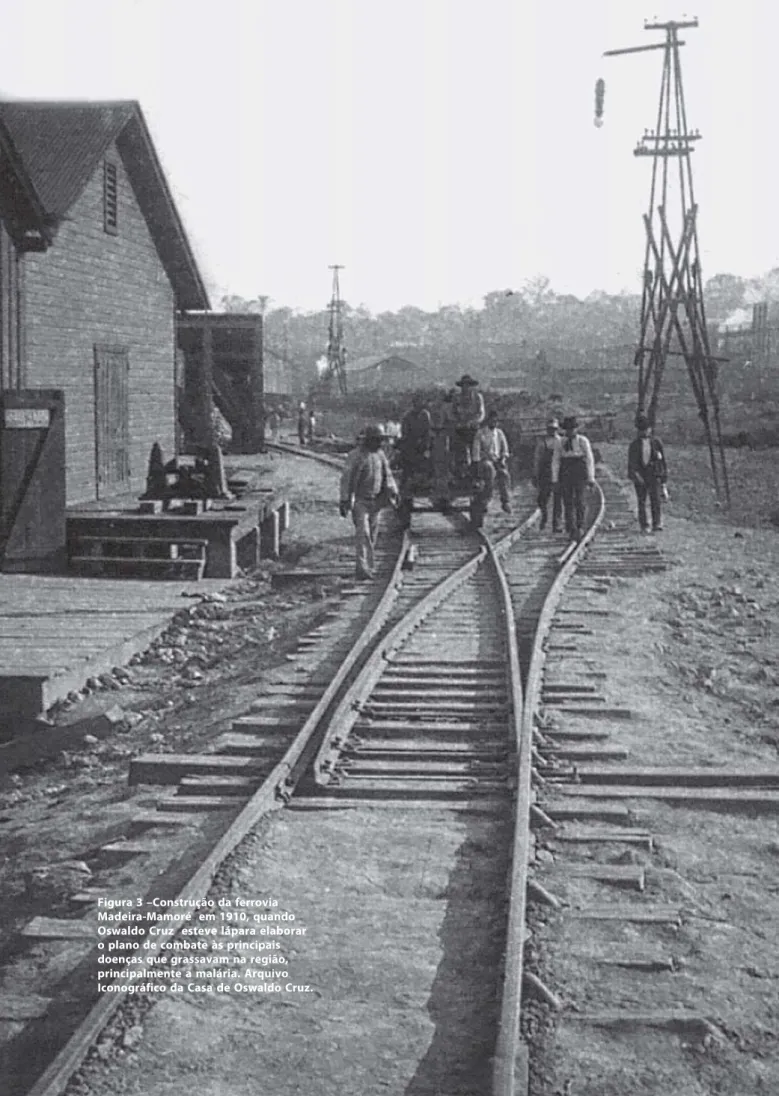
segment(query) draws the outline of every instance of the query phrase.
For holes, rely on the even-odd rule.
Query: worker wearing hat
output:
[[[541,512],[539,530],[544,530],[547,524],[549,499],[552,498],[552,531],[557,534],[560,530],[562,504],[559,484],[552,483],[552,460],[556,441],[559,436],[559,421],[555,416],[547,419],[545,435],[538,440],[534,451],[533,474],[533,483],[537,491],[537,505]]]
[[[491,409],[484,424],[477,429],[472,449],[472,460],[477,469],[479,479],[484,483],[482,494],[485,512],[492,497],[495,485],[497,486],[502,508],[505,513],[511,513],[509,461],[510,453],[506,435],[498,425],[499,417],[497,410]]]
[[[584,517],[584,493],[586,486],[595,484],[595,470],[593,453],[589,440],[578,432],[578,422],[574,416],[568,416],[561,422],[565,437],[558,437],[555,442],[552,460],[552,485],[559,485],[562,500],[567,534],[578,542],[583,537]]]
[[[628,477],[633,482],[637,498],[637,508],[639,525],[642,533],[650,532],[647,516],[647,499],[649,500],[652,524],[651,531],[656,532],[662,529],[661,499],[666,496],[667,468],[663,446],[659,439],[652,436],[652,428],[648,417],[640,412],[636,417],[637,436],[631,442],[628,448]]]
[[[479,382],[466,373],[456,384],[460,391],[454,395],[451,407],[453,438],[453,453],[456,468],[461,471],[470,465],[472,446],[478,429],[485,418],[485,408],[483,396],[478,390]]]
[[[343,518],[351,511],[355,531],[356,575],[357,579],[370,579],[374,577],[375,559],[374,551],[378,532],[379,516],[382,509],[397,502],[398,489],[386,455],[382,448],[384,437],[382,430],[376,424],[370,424],[364,430],[357,448],[349,454],[340,482],[340,513]]]

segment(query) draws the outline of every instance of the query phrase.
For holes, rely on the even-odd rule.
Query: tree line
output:
[[[479,308],[446,304],[433,313],[410,305],[393,312],[373,313],[363,305],[344,304],[342,312],[347,353],[347,370],[354,365],[392,355],[407,357],[427,370],[432,380],[449,379],[456,370],[479,371],[487,379],[531,367],[562,368],[587,356],[587,367],[616,368],[631,357],[637,333],[641,303],[640,294],[592,292],[584,298],[556,293],[546,277],[534,277],[518,289],[496,290],[487,294]],[[221,301],[222,310],[236,312],[265,312],[265,349],[293,367],[305,385],[316,378],[316,363],[326,351],[328,311],[305,312],[282,306],[266,307],[268,298],[251,300],[228,294]],[[779,267],[760,277],[749,279],[730,274],[716,274],[705,283],[704,298],[707,322],[713,333],[742,309],[746,318],[754,302],[779,299]]]

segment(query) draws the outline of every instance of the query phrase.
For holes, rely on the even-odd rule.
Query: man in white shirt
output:
[[[364,431],[360,445],[349,454],[340,480],[340,513],[343,518],[351,511],[355,529],[356,575],[357,579],[370,579],[374,577],[375,558],[374,553],[381,510],[389,505],[394,505],[398,497],[397,485],[382,447],[383,433],[379,426],[371,424]]]
[[[556,438],[552,459],[552,485],[559,484],[563,505],[567,533],[573,539],[580,541],[583,535],[584,517],[584,492],[586,487],[595,483],[595,468],[593,454],[589,440],[583,435],[578,433],[578,424],[575,417],[570,416],[563,419],[562,426],[566,436]]]
[[[451,403],[452,451],[455,467],[460,474],[466,469],[470,461],[473,441],[477,430],[485,418],[484,398],[478,390],[479,382],[467,373],[455,385],[461,390],[453,396]]]
[[[491,409],[485,423],[477,430],[472,447],[472,459],[485,483],[484,494],[485,509],[492,496],[496,481],[503,512],[510,513],[511,509],[509,493],[510,483],[508,464],[510,453],[505,433],[498,426],[498,412]]]

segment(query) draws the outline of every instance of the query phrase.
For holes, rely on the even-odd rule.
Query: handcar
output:
[[[393,453],[393,463],[398,477],[400,497],[398,513],[404,526],[408,528],[416,500],[427,500],[430,506],[444,513],[467,508],[472,529],[480,529],[483,523],[488,501],[485,496],[485,483],[480,474],[479,466],[471,462],[469,455],[470,446],[455,434],[450,425],[432,427],[430,445],[423,450],[405,446],[402,438]]]

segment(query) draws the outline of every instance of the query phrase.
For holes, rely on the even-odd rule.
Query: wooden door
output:
[[[57,569],[64,564],[66,520],[65,446],[64,396],[60,390],[0,392],[0,557],[4,571],[33,571]]]
[[[129,355],[125,348],[118,347],[95,346],[95,416],[97,497],[102,498],[128,489],[130,478],[129,385]]]

